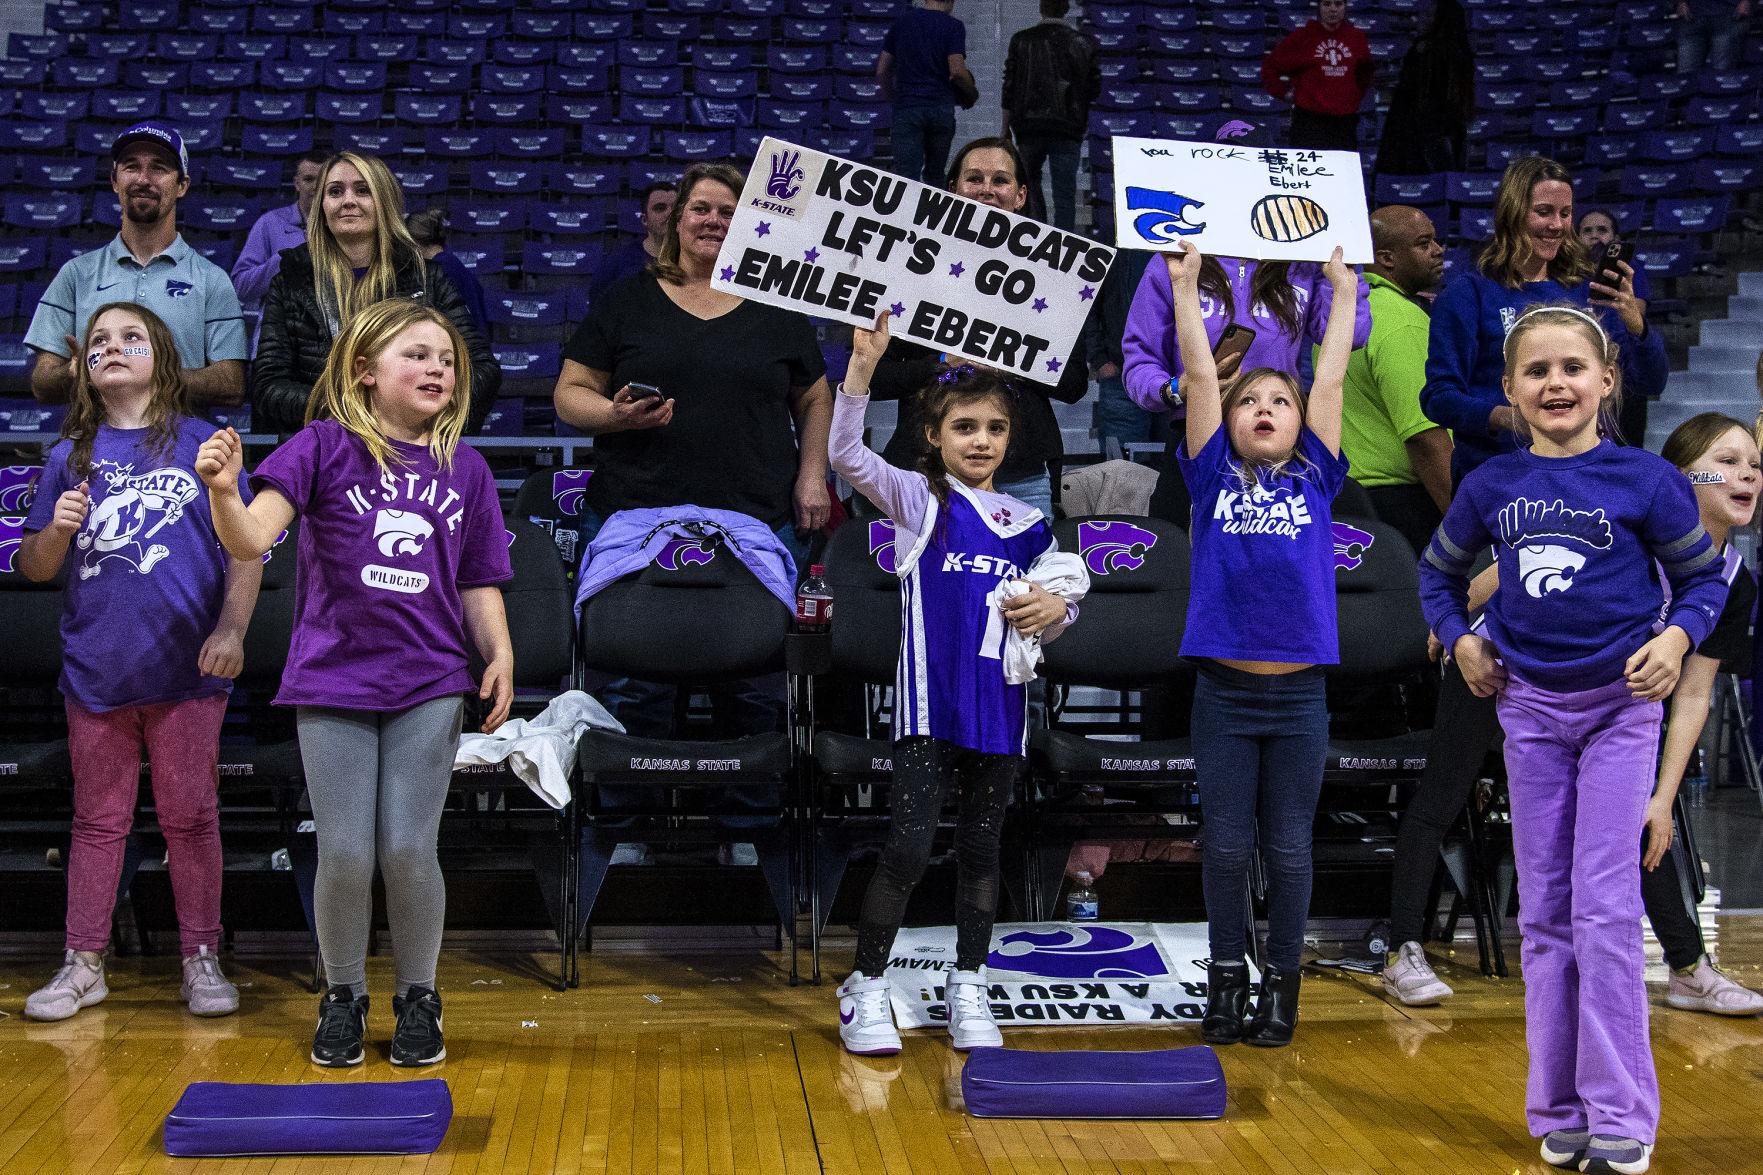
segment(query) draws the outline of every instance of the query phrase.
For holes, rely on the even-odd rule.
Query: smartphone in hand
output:
[[[664,398],[662,392],[657,386],[633,381],[626,385],[630,388],[632,402],[644,407],[652,407],[660,402]]]
[[[1240,357],[1246,353],[1256,337],[1256,332],[1251,328],[1233,323],[1226,327],[1213,351],[1215,363],[1222,365],[1225,360],[1234,356]]]
[[[1632,250],[1627,242],[1618,240],[1610,243],[1605,249],[1599,261],[1599,269],[1596,279],[1597,283],[1613,289],[1619,289],[1624,276],[1617,263],[1626,262],[1632,265]]]

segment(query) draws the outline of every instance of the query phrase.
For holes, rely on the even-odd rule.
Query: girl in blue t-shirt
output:
[[[1581,1170],[1643,1172],[1655,1140],[1661,1106],[1648,1035],[1639,860],[1660,743],[1661,705],[1678,681],[1684,657],[1708,636],[1725,600],[1721,557],[1704,526],[1688,479],[1663,457],[1610,440],[1621,384],[1616,353],[1598,318],[1576,305],[1561,303],[1535,307],[1516,318],[1504,345],[1506,395],[1529,446],[1488,460],[1467,476],[1419,566],[1425,619],[1477,697],[1495,696],[1505,740],[1515,855],[1520,885],[1528,1056],[1527,1121],[1547,1163]],[[1484,613],[1485,635],[1469,627],[1467,578],[1477,552],[1493,545],[1501,584]],[[1662,625],[1663,577],[1672,588]]]
[[[51,450],[28,517],[17,563],[25,577],[42,582],[66,571],[60,687],[65,699],[74,804],[63,964],[50,982],[26,999],[25,1014],[35,1020],[61,1020],[107,998],[104,956],[138,791],[142,751],[148,756],[159,826],[165,837],[184,962],[182,997],[196,1015],[221,1015],[237,1010],[238,993],[218,965],[222,868],[217,799],[218,740],[232,682],[243,666],[243,640],[261,579],[260,561],[229,559],[220,546],[194,462],[211,427],[186,415],[184,385],[173,335],[155,313],[133,303],[110,303],[91,317],[62,438]]]
[[[1260,367],[1234,377],[1221,391],[1200,301],[1201,256],[1193,247],[1165,258],[1173,289],[1177,338],[1188,386],[1185,442],[1177,461],[1192,497],[1192,587],[1182,653],[1199,661],[1191,727],[1204,824],[1203,873],[1211,956],[1203,1036],[1211,1043],[1289,1044],[1296,1022],[1300,956],[1311,888],[1311,827],[1321,784],[1329,725],[1321,666],[1338,661],[1330,506],[1348,471],[1340,446],[1343,383],[1351,347],[1358,279],[1337,248],[1323,270],[1333,298],[1309,396],[1285,373]],[[1269,933],[1260,1000],[1248,1016],[1246,888],[1258,830],[1268,875]]]

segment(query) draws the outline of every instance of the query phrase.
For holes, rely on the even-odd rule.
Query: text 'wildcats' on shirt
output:
[[[463,518],[463,507],[455,509],[463,500],[458,491],[447,488],[442,498],[439,480],[416,473],[396,474],[386,470],[380,475],[377,502],[369,497],[370,491],[357,484],[346,489],[346,498],[357,514],[366,514],[380,503],[393,503],[401,500],[420,503],[434,508],[441,514],[450,533],[455,532]]]
[[[1223,521],[1222,532],[1230,534],[1268,534],[1297,538],[1302,529],[1314,520],[1302,495],[1285,488],[1269,489],[1258,485],[1245,491],[1220,490],[1212,518]]]
[[[1023,572],[1015,564],[1004,558],[984,555],[967,555],[957,552],[950,552],[945,554],[942,570],[946,572],[957,571],[967,571],[983,575],[995,575],[1001,578],[1022,578]]]

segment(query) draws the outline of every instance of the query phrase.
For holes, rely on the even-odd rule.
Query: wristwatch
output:
[[[1172,409],[1180,408],[1183,403],[1183,398],[1175,389],[1175,380],[1166,380],[1160,390],[1161,399]]]

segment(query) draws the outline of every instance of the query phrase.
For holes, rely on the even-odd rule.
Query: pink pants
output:
[[[74,814],[68,876],[66,948],[101,953],[108,945],[124,852],[137,800],[142,746],[147,750],[158,822],[165,838],[183,954],[191,955],[204,946],[219,951],[222,860],[218,827],[218,738],[229,698],[224,693],[178,702],[127,707],[103,713],[88,712],[69,700],[66,705],[74,786]]]

